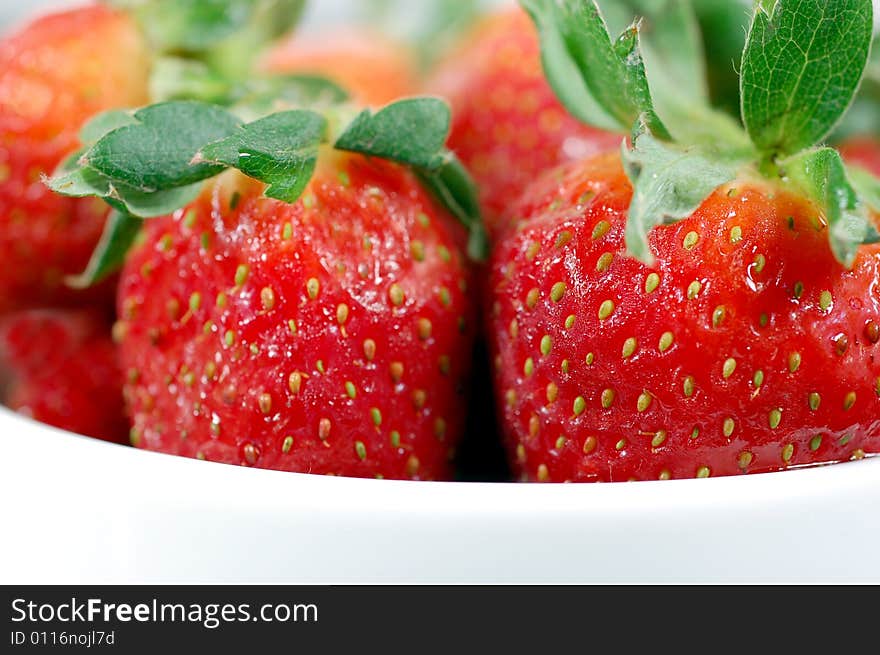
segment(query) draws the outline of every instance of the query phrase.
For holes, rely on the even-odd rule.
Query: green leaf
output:
[[[201,61],[177,57],[160,57],[154,63],[150,83],[150,96],[157,102],[172,100],[194,100],[231,107],[233,112],[241,118],[253,120],[280,110],[295,108],[325,108],[345,102],[349,98],[348,93],[335,83],[325,78],[313,75],[250,74],[245,80],[232,79],[219,73]]]
[[[344,103],[349,99],[348,93],[340,86],[328,79],[313,75],[270,75],[268,76],[252,76],[245,82],[238,85],[233,90],[229,100],[237,115],[252,120],[280,110],[296,108],[325,109]]]
[[[103,198],[112,205],[118,208],[141,218],[152,218],[167,215],[191,203],[200,194],[203,185],[200,181],[192,185],[147,193],[119,184],[112,185],[110,193]]]
[[[725,144],[726,149],[737,154],[753,149],[748,136],[736,120],[729,115],[710,106],[706,76],[705,57],[699,24],[690,0],[606,0],[602,5],[612,24],[625,25],[640,16],[641,20],[639,33],[646,74],[651,83],[651,93],[656,112],[676,141],[691,144]]]
[[[150,106],[133,113],[137,123],[123,126],[105,135],[84,154],[83,163],[97,171],[112,181],[146,192],[163,190],[190,185],[213,176],[221,171],[222,167],[205,163],[191,163],[197,152],[206,144],[230,136],[239,125],[238,119],[222,108],[209,104],[190,101],[173,101]]]
[[[108,216],[103,233],[84,272],[77,276],[67,278],[67,285],[77,289],[83,289],[98,283],[105,279],[120,269],[124,262],[126,254],[134,241],[143,223],[142,219],[133,216],[127,213],[114,210]]]
[[[819,142],[833,129],[851,104],[865,69],[871,43],[873,10],[871,0],[778,0],[770,14],[761,5],[756,11],[743,53],[741,76],[742,117],[752,141],[763,152],[770,157],[794,154]]]
[[[67,173],[68,164],[60,166],[58,174],[45,180],[45,184],[52,190],[59,194],[71,197],[82,197],[95,196],[103,198],[110,195],[111,189],[111,184],[109,180],[93,169],[86,166],[74,168]]]
[[[423,170],[417,172],[425,187],[467,228],[469,233],[468,254],[473,261],[483,261],[488,257],[489,243],[480,210],[476,186],[464,167],[452,152],[446,152],[444,159],[444,165],[432,170]]]
[[[880,133],[880,39],[875,38],[873,43],[869,60],[864,79],[854,102],[843,119],[837,126],[830,140],[835,143],[839,143],[849,137],[875,133]]]
[[[435,169],[444,163],[442,152],[450,127],[450,110],[445,102],[436,98],[423,97],[402,100],[388,105],[374,114],[368,109],[360,113],[337,140],[334,148],[374,156],[425,169]]]
[[[423,184],[469,231],[469,256],[478,261],[484,260],[488,250],[488,243],[479,207],[477,189],[463,166],[445,146],[450,124],[450,112],[445,102],[435,98],[415,98],[398,101],[373,114],[369,109],[360,113],[337,140],[334,148],[390,160],[412,167]]]
[[[311,111],[293,110],[274,114],[240,127],[233,135],[204,147],[197,156],[198,160],[234,167],[246,174],[269,185],[265,194],[270,197],[292,203],[299,198],[312,176],[316,165],[319,145],[326,139],[327,122],[324,117]]]
[[[641,19],[639,30],[640,45],[655,105],[661,115],[658,80],[661,75],[664,83],[670,80],[674,81],[678,95],[707,102],[708,98],[705,58],[699,25],[691,0],[600,0],[600,6],[612,31],[624,29],[635,20]]]
[[[154,47],[161,52],[174,52],[197,53],[209,51],[224,41],[244,32],[258,29],[269,36],[277,36],[286,32],[294,25],[300,14],[303,4],[303,0],[115,0],[114,4],[134,9]]]
[[[669,0],[647,3],[643,0],[637,4],[650,4],[641,13],[648,18],[640,33],[643,45],[648,77],[651,81],[653,96],[659,114],[662,110],[662,103],[684,96],[708,105],[708,87],[706,77],[705,54],[701,40],[699,23],[689,0]],[[661,95],[658,86],[661,82],[666,87]]]
[[[852,267],[859,245],[875,239],[876,233],[865,209],[847,175],[847,170],[838,152],[831,148],[820,148],[801,153],[780,163],[783,177],[820,208],[824,213],[828,226],[831,249],[837,259],[847,267]]]
[[[736,178],[738,171],[746,162],[733,160],[699,147],[686,148],[663,143],[656,138],[642,125],[641,130],[634,136],[632,149],[623,148],[624,167],[633,187],[633,195],[629,210],[625,234],[628,251],[643,262],[652,263],[653,257],[649,247],[648,234],[654,226],[671,223],[689,216],[720,186]]]
[[[157,58],[154,62],[150,79],[150,96],[156,103],[172,100],[191,100],[228,105],[234,82],[200,61],[181,57],[166,56]]]
[[[234,30],[229,37],[213,44],[207,49],[202,58],[223,74],[236,79],[245,80],[251,76],[255,67],[254,62],[270,43],[291,31],[300,18],[305,0],[234,0],[232,1],[249,5],[249,19],[243,28]]]
[[[248,1],[224,0],[149,0],[135,4],[139,16],[154,47],[163,52],[181,51],[186,52],[198,52],[209,48],[215,43],[233,34],[238,30],[243,28],[249,18],[254,3]]]
[[[730,115],[740,116],[739,76],[738,71],[754,4],[753,0],[694,0],[693,4],[701,30],[703,46],[706,54],[708,83],[712,103]]]
[[[133,112],[121,110],[111,110],[96,115],[86,122],[81,128],[79,134],[80,141],[85,145],[92,145],[109,132],[126,125],[136,124],[137,120],[133,117]]]
[[[542,62],[545,75],[559,100],[571,114],[583,122],[608,131],[626,131],[630,128],[622,129],[616,119],[606,111],[592,95],[575,62],[568,51],[564,35],[559,25],[562,20],[561,11],[552,0],[521,0],[520,3],[531,15],[540,36]]]
[[[846,170],[849,181],[863,203],[876,213],[880,213],[880,180],[869,171],[857,165],[847,165]]]
[[[142,218],[149,218],[166,215],[188,204],[197,196],[201,188],[201,183],[154,192],[143,192],[118,182],[113,182],[87,165],[68,172],[62,172],[46,181],[47,186],[57,193],[71,197],[84,197],[93,196],[103,199],[116,208]]]
[[[561,101],[572,114],[584,122],[608,130],[628,132],[638,120],[644,120],[659,138],[670,138],[666,128],[655,113],[639,47],[638,26],[634,23],[624,30],[616,41],[612,41],[601,13],[595,2],[584,0],[521,0],[522,5],[532,17],[541,37],[543,63],[548,80]]]

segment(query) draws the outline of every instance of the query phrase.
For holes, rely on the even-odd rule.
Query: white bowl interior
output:
[[[44,426],[0,409],[0,492],[4,499],[0,516],[7,535],[0,543],[0,579],[5,583],[208,583],[655,583],[880,582],[880,571],[871,564],[880,546],[880,459],[777,473],[714,479],[602,484],[431,483],[345,479],[242,468],[152,453],[80,437]]]

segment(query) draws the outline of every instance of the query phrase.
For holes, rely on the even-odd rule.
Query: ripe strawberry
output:
[[[91,6],[45,16],[0,41],[0,258],[5,262],[0,279],[0,313],[26,305],[75,300],[77,296],[63,284],[63,276],[82,272],[101,233],[107,209],[94,200],[67,199],[53,194],[41,183],[41,175],[50,173],[77,144],[77,131],[84,120],[100,110],[141,104],[146,100],[148,61],[145,44],[136,26],[126,15],[102,6]]]
[[[587,126],[572,117],[556,98],[541,69],[540,46],[535,29],[522,9],[500,11],[486,18],[442,61],[426,86],[427,91],[444,96],[453,108],[453,121],[449,144],[472,174],[480,189],[480,199],[490,238],[503,231],[503,222],[509,208],[528,184],[544,171],[562,162],[578,160],[597,152],[619,147],[622,137]]]
[[[743,58],[743,128],[728,125],[695,99],[689,111],[660,117],[651,103],[634,27],[614,43],[607,34],[591,43],[593,59],[573,62],[587,81],[610,70],[626,70],[628,77],[605,76],[609,93],[595,92],[595,103],[637,126],[626,150],[564,165],[540,177],[510,210],[514,226],[495,247],[490,270],[492,348],[494,352],[497,400],[511,464],[523,479],[545,481],[617,481],[701,477],[770,471],[856,459],[880,452],[880,360],[874,355],[880,336],[880,246],[871,245],[873,199],[854,188],[836,150],[810,147],[829,132],[854,94],[868,54],[871,35],[871,2],[828,2],[827,12],[799,0],[779,0],[769,11],[758,6]],[[529,0],[534,16],[556,29],[568,52],[579,52],[584,31],[598,36],[605,28],[597,8],[587,1],[561,7],[552,0]],[[823,53],[832,58],[843,49],[858,54],[834,71],[809,72],[809,34],[821,34]],[[806,83],[820,73],[848,81],[837,89],[830,83],[809,99],[784,95],[808,92],[785,81],[789,74]],[[832,37],[845,10],[855,12],[849,35]],[[772,77],[784,91],[770,99],[761,94]],[[799,113],[818,108],[809,127]],[[627,102],[624,89],[643,89]],[[723,125],[707,144],[704,135]],[[865,178],[859,188],[878,184]]]
[[[413,54],[404,45],[394,42],[387,37],[364,29],[340,28],[330,33],[320,34],[298,34],[272,48],[266,55],[262,65],[267,71],[277,73],[312,74],[328,77],[348,91],[357,102],[368,105],[383,105],[402,97],[411,95],[416,87],[416,73]]]
[[[40,309],[7,314],[0,323],[0,376],[4,377],[3,402],[11,408],[36,420],[77,433],[110,441],[122,442],[127,440],[129,425],[123,411],[122,378],[116,347],[111,340],[109,322],[100,312],[89,310],[66,311]]]
[[[461,228],[429,198],[411,173],[395,164],[356,155],[323,153],[316,175],[300,200],[292,205],[260,196],[262,186],[241,177],[220,178],[189,208],[147,223],[144,242],[131,252],[122,275],[119,299],[124,367],[130,372],[126,393],[134,423],[134,443],[139,447],[214,461],[290,471],[389,478],[442,479],[449,476],[449,457],[460,437],[464,416],[463,386],[470,366],[473,319]]]
[[[522,219],[494,255],[490,282],[495,294],[494,328],[499,402],[517,470],[527,479],[567,481],[676,478],[767,471],[813,463],[847,460],[880,450],[876,420],[880,407],[880,361],[875,357],[880,331],[880,300],[873,291],[880,279],[880,246],[863,246],[850,272],[834,259],[814,205],[772,186],[744,180],[721,186],[690,218],[652,230],[650,243],[658,263],[653,268],[625,255],[624,230],[632,189],[615,154],[568,166],[557,176],[547,176],[529,190],[514,213]]]

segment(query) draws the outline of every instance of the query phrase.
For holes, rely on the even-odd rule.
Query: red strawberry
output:
[[[757,8],[742,59],[742,126],[714,112],[697,96],[672,97],[679,87],[673,77],[661,84],[663,116],[655,109],[640,55],[637,26],[611,40],[597,7],[586,1],[560,5],[552,0],[528,0],[531,13],[564,46],[546,61],[551,80],[569,79],[557,68],[576,69],[597,107],[618,113],[621,128],[634,122],[633,138],[623,151],[565,165],[540,177],[510,210],[513,225],[496,246],[490,268],[491,336],[495,359],[496,394],[509,456],[522,479],[545,481],[623,481],[730,475],[838,462],[880,453],[880,295],[880,245],[872,245],[875,184],[868,174],[854,186],[837,151],[817,146],[839,120],[856,90],[871,48],[871,2],[861,1],[845,37],[837,29],[845,4],[831,1],[826,9],[789,0]],[[668,16],[654,16],[654,56],[676,56],[675,30],[692,23],[683,4]],[[809,68],[813,34],[822,34],[822,51],[834,70]],[[685,67],[674,74],[689,77]]]
[[[523,11],[516,9],[495,13],[477,25],[466,39],[440,64],[426,88],[449,100],[453,110],[453,122],[449,144],[478,182],[484,216],[491,237],[503,231],[503,216],[528,184],[544,171],[563,162],[577,160],[597,152],[619,147],[622,137],[587,126],[572,117],[556,98],[541,70],[540,47],[535,29]]]
[[[239,176],[219,178],[190,208],[147,223],[144,242],[131,252],[122,275],[119,299],[124,366],[130,373],[126,392],[134,423],[135,442],[139,447],[215,461],[291,471],[386,478],[443,479],[450,475],[449,457],[460,437],[464,416],[464,381],[470,366],[473,317],[467,290],[469,271],[462,252],[464,231],[426,195],[413,174],[394,164],[354,155],[325,153],[305,194],[293,205],[260,196],[262,187]]]
[[[107,210],[98,201],[61,198],[51,193],[41,182],[41,175],[50,173],[77,144],[77,132],[84,120],[99,111],[115,107],[137,105],[146,101],[148,62],[144,41],[134,23],[125,15],[102,6],[91,6],[42,17],[0,42],[0,258],[5,263],[0,278],[0,313],[24,305],[73,300],[75,295],[62,283],[65,275],[82,272],[101,233]]]
[[[122,442],[128,439],[129,424],[123,412],[122,378],[115,346],[110,337],[109,321],[96,311],[29,310],[6,315],[0,324],[0,373],[4,378],[3,401],[10,407],[39,421],[77,433],[111,441]]]
[[[264,58],[263,67],[269,71],[279,73],[312,74],[328,77],[350,92],[355,100],[366,105],[382,105],[404,96],[411,95],[416,87],[416,73],[414,65],[414,56],[404,45],[391,41],[388,37],[363,29],[341,28],[329,33],[305,35],[298,34],[271,49]]]
[[[766,471],[814,463],[845,460],[880,451],[876,418],[880,413],[880,359],[876,356],[880,334],[880,246],[863,246],[851,272],[835,261],[815,206],[769,185],[742,180],[719,188],[689,219],[653,230],[649,242],[659,264],[651,268],[626,255],[623,236],[632,189],[615,154],[572,165],[534,185],[513,212],[523,220],[494,253],[491,277],[497,388],[509,449],[519,473],[526,479],[566,481],[675,478]]]

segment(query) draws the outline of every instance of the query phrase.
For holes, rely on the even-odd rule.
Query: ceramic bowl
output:
[[[242,468],[141,451],[66,433],[0,409],[0,519],[5,537],[0,541],[0,580],[4,583],[731,583],[880,583],[880,571],[873,563],[880,548],[880,458],[785,472],[724,478],[601,484],[435,483],[335,478]]]

